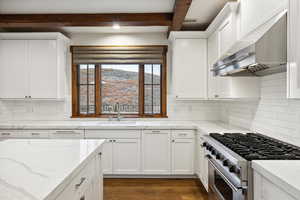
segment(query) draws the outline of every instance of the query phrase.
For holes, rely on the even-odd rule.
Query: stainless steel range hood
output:
[[[212,70],[216,76],[262,76],[286,71],[287,57],[287,14],[286,14],[278,20],[274,26],[270,29],[254,44],[245,48],[234,54],[219,61],[214,65]]]

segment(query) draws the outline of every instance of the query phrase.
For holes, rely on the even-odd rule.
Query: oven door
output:
[[[236,187],[218,168],[217,166],[212,160],[208,159],[209,163],[209,200],[245,200],[246,198],[244,194],[243,189],[241,188]]]

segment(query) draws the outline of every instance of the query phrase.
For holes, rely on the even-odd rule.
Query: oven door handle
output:
[[[236,187],[235,185],[231,183],[229,179],[221,172],[213,162],[209,159],[208,160],[209,162],[213,167],[219,174],[223,179],[230,187],[232,189],[236,192],[239,192],[237,191],[244,189],[240,187],[241,188]]]

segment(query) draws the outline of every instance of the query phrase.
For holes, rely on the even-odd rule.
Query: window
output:
[[[121,47],[108,47],[72,47],[73,64],[72,71],[72,113],[73,117],[108,117],[119,113],[128,117],[166,117],[166,64],[165,60],[166,46]]]

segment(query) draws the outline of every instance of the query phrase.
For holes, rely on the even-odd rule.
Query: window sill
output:
[[[168,116],[166,115],[146,115],[140,116],[142,115],[121,115],[122,117],[122,119],[131,118],[168,118]],[[71,118],[107,118],[105,119],[115,118],[118,116],[116,115],[72,115]]]

